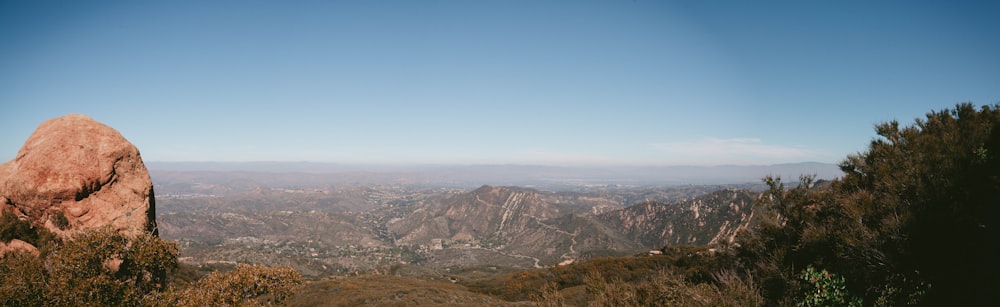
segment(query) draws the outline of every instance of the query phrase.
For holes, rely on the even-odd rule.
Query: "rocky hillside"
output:
[[[536,263],[547,265],[594,255],[603,255],[613,252],[632,252],[678,244],[711,244],[731,241],[738,230],[747,227],[754,219],[753,205],[754,193],[743,190],[725,190],[675,203],[645,202],[623,208],[608,199],[558,203],[551,201],[559,198],[545,192],[522,188],[484,186],[476,190],[450,198],[446,201],[416,208],[409,213],[388,222],[388,230],[396,236],[398,244],[439,246],[450,243],[464,246],[494,250],[502,253],[534,259]]]
[[[757,194],[746,190],[722,190],[707,195],[676,203],[646,202],[599,215],[598,218],[610,227],[623,232],[627,237],[648,247],[659,247],[667,245],[700,245],[722,243],[731,243],[739,230],[748,227],[757,217],[753,204]]]
[[[82,230],[109,226],[120,232],[131,235],[156,230],[154,197],[152,182],[137,148],[124,138],[119,132],[84,115],[68,115],[43,122],[29,137],[14,159],[0,166],[0,215],[11,214],[36,226],[42,226],[54,233],[65,236]]]
[[[530,230],[539,221],[559,216],[560,212],[558,208],[542,201],[537,193],[530,189],[484,186],[474,191],[456,196],[437,204],[417,208],[407,216],[390,222],[389,229],[399,235],[399,243],[429,243],[433,239],[444,239],[458,241],[487,241],[494,245],[502,245],[505,238],[511,238],[519,236]]]

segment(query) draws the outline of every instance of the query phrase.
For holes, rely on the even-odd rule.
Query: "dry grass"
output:
[[[505,306],[534,305],[530,303],[513,303],[501,300],[490,296],[469,291],[463,286],[449,282],[443,277],[439,280],[428,280],[405,277],[385,275],[360,275],[362,276],[342,277],[308,283],[304,289],[288,299],[287,303],[292,306],[454,306]]]

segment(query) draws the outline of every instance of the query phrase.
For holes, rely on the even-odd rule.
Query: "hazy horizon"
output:
[[[741,167],[788,165],[818,164],[836,165],[840,162],[830,162],[808,161],[780,163],[736,164],[622,164],[606,165],[600,164],[534,163],[437,163],[407,162],[393,163],[363,162],[330,162],[302,160],[298,161],[262,160],[238,161],[180,161],[152,160],[144,159],[147,164],[174,165],[210,165],[214,164],[225,165],[317,165],[363,167],[436,167],[441,166],[445,167],[454,166],[464,167],[497,166],[536,167],[571,168],[624,168],[647,167],[728,167],[732,166]]]
[[[264,161],[391,165],[545,165],[600,166],[766,165],[806,162],[835,163],[864,149],[874,136],[874,124],[895,119],[906,125],[930,111],[952,108],[957,102],[1000,103],[1000,68],[997,3],[835,2],[713,2],[607,1],[483,2],[411,1],[363,2],[131,2],[109,1],[66,2],[0,1],[0,113],[0,160],[10,160],[39,123],[71,112],[85,114],[120,131],[150,161]]]
[[[201,180],[222,176],[222,182],[236,178],[260,177],[260,182],[280,186],[287,183],[280,174],[295,174],[292,185],[301,186],[305,180],[319,186],[330,183],[351,184],[388,184],[415,183],[448,186],[477,187],[483,185],[520,186],[575,187],[590,185],[626,185],[663,186],[699,184],[735,184],[758,183],[765,175],[780,177],[787,182],[796,182],[801,175],[814,175],[818,179],[834,179],[843,175],[837,165],[817,162],[766,165],[678,166],[563,166],[541,165],[468,165],[450,164],[386,165],[301,162],[172,162],[150,161],[146,163],[155,181],[162,180],[161,175],[170,177],[169,173],[194,175]]]

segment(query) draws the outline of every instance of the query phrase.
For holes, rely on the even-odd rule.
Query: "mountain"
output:
[[[732,243],[738,231],[746,228],[756,221],[754,217],[759,217],[753,205],[757,194],[746,190],[722,190],[700,197],[675,203],[666,203],[654,201],[640,203],[629,207],[601,214],[597,218],[609,226],[622,232],[629,238],[645,246],[658,247],[669,245],[709,245],[721,243]]]
[[[532,224],[561,215],[558,208],[542,201],[537,192],[533,190],[521,188],[484,186],[471,192],[456,196],[442,203],[416,209],[405,218],[389,222],[389,229],[400,235],[398,241],[402,243],[417,242],[428,242],[432,239],[440,238],[457,241],[489,241],[492,245],[503,246],[502,238],[512,238],[523,234]]]
[[[489,249],[508,254],[528,257],[539,263],[548,265],[588,255],[600,255],[615,251],[637,251],[679,244],[713,244],[731,242],[737,232],[755,221],[753,205],[756,194],[747,190],[725,190],[674,203],[649,201],[626,207],[609,205],[605,202],[584,203],[578,202],[554,202],[561,193],[543,192],[525,188],[484,186],[473,191],[450,198],[444,202],[416,208],[410,213],[391,220],[387,229],[397,237],[396,244],[423,245],[452,244]]]
[[[392,220],[387,224],[389,231],[398,236],[397,243],[416,245],[431,245],[447,243],[494,250],[514,255],[521,255],[532,258],[545,257],[552,261],[560,255],[561,250],[547,247],[565,245],[572,239],[573,234],[554,226],[546,224],[545,221],[562,215],[564,210],[553,204],[543,201],[537,191],[523,188],[484,186],[473,191],[452,197],[442,202],[417,208],[404,217]]]

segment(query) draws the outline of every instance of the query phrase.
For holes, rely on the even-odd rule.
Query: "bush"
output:
[[[0,305],[5,306],[41,306],[46,305],[44,299],[47,293],[46,284],[46,274],[44,270],[44,264],[40,258],[28,253],[22,252],[14,252],[6,255],[0,258]]]
[[[984,106],[978,110],[970,104],[959,104],[955,109],[929,113],[909,127],[894,121],[876,125],[877,136],[865,152],[849,156],[839,165],[845,175],[827,188],[812,188],[812,177],[803,177],[797,187],[787,190],[779,179],[769,177],[764,180],[772,188],[757,202],[771,213],[754,232],[744,233],[739,243],[739,260],[742,266],[753,271],[771,305],[797,298],[796,288],[814,286],[813,275],[824,272],[806,271],[807,280],[796,278],[804,267],[822,267],[838,274],[827,286],[835,286],[875,304],[897,306],[922,304],[933,305],[996,305],[1000,296],[991,285],[1000,274],[999,253],[995,246],[1000,240],[1000,140],[1000,106]]]
[[[43,227],[38,227],[33,225],[28,221],[20,219],[12,213],[0,213],[0,242],[7,243],[14,239],[18,239],[34,246],[44,253],[50,245],[56,244],[59,240],[55,235]]]
[[[600,272],[592,271],[587,275],[585,284],[588,297],[588,305],[593,306],[746,306],[759,306],[763,304],[763,299],[754,285],[745,281],[730,271],[721,271],[715,275],[716,283],[697,283],[686,280],[684,276],[669,270],[658,270],[644,280],[636,282],[626,282],[616,279],[609,280],[603,277]]]
[[[61,230],[66,230],[70,225],[68,220],[65,215],[62,211],[56,211],[50,214],[51,220],[56,227]]]
[[[135,305],[141,301],[142,297],[161,287],[166,272],[176,266],[177,244],[163,241],[149,233],[130,239],[108,229],[80,233],[61,243],[56,243],[49,247],[50,251],[38,257],[25,253],[10,253],[0,260],[0,300],[5,306],[76,305],[95,305],[112,306]],[[31,236],[31,232],[24,232],[25,228],[15,225],[11,227],[5,229],[18,229],[18,234]]]
[[[107,306],[134,305],[140,302],[144,296],[162,288],[167,271],[176,268],[177,243],[164,241],[147,232],[132,239],[106,228],[98,230],[78,233],[62,244],[56,247],[45,260],[48,265],[46,269],[49,302],[56,305],[73,305],[82,302]]]
[[[828,272],[824,269],[819,271],[815,270],[811,265],[801,273],[800,278],[807,285],[803,290],[797,306],[802,307],[827,306],[862,306],[862,302],[860,298],[855,297],[848,292],[845,285],[846,282],[844,278]]]
[[[0,306],[71,306],[80,305],[103,306],[175,306],[264,305],[279,304],[305,282],[299,272],[287,267],[272,268],[256,265],[238,265],[235,270],[224,273],[213,272],[184,289],[167,289],[166,282],[167,273],[177,269],[177,242],[167,242],[149,233],[133,237],[124,236],[107,228],[81,232],[62,243],[54,244],[50,252],[39,257],[26,253],[11,253],[0,259]],[[1,224],[4,234],[32,234],[34,230],[21,224]]]
[[[276,305],[280,304],[303,284],[304,280],[300,273],[289,267],[268,267],[260,265],[239,264],[234,270],[223,273],[217,271],[210,274],[186,289],[170,292],[157,299],[156,305],[199,306],[232,306],[255,305]]]

